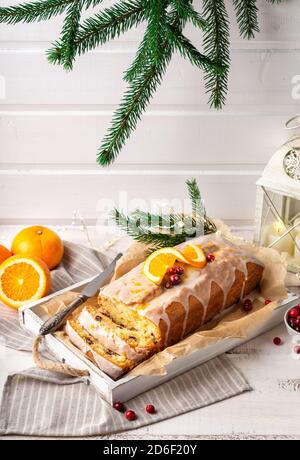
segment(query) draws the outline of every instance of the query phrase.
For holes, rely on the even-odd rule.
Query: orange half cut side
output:
[[[50,272],[46,264],[40,259],[33,257],[26,257],[18,255],[15,255],[3,262],[0,266],[0,300],[7,305],[16,309],[28,303],[39,299],[45,296],[49,292],[51,284]]]

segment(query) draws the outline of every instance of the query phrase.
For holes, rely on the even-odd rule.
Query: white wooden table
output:
[[[283,324],[273,330],[230,352],[228,356],[232,361],[244,374],[254,390],[219,403],[155,424],[132,431],[108,437],[104,439],[173,439],[232,438],[236,439],[261,438],[300,438],[299,416],[300,412],[300,360],[296,361],[291,358],[291,345]],[[34,365],[30,354],[5,348],[0,345],[0,392],[9,373],[18,371]],[[63,232],[58,229],[65,238],[84,242],[84,232],[70,230]],[[9,241],[16,228],[1,228],[0,243]],[[283,340],[283,345],[275,346],[271,340],[276,336],[280,336]]]

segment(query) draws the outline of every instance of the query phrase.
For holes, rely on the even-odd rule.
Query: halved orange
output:
[[[6,260],[8,258],[12,256],[12,253],[4,246],[0,244],[0,264]]]
[[[39,299],[46,295],[49,291],[51,286],[51,281],[49,268],[41,259],[34,257],[26,257],[19,255],[15,255],[5,260],[0,266],[0,300],[10,307],[17,309],[25,304]]]
[[[182,252],[184,256],[188,261],[189,264],[193,266],[198,268],[202,268],[206,265],[207,261],[206,260],[206,256],[203,250],[202,249],[200,244],[189,244],[183,248]]]
[[[168,269],[174,266],[176,260],[188,264],[189,262],[180,251],[175,249],[172,247],[165,247],[153,252],[145,261],[143,268],[143,273],[148,279],[156,284],[160,284],[162,281]]]

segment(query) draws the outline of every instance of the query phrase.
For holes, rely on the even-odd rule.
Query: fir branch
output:
[[[193,45],[188,38],[187,38],[176,28],[166,24],[167,37],[170,45],[177,49],[183,57],[188,59],[194,65],[198,66],[201,70],[212,71],[217,74],[221,74],[225,70],[220,62],[213,61],[208,57],[200,53]]]
[[[64,20],[64,24],[62,29],[60,42],[56,42],[53,47],[47,53],[49,62],[54,64],[58,63],[63,65],[66,70],[72,70],[73,66],[73,62],[75,58],[76,52],[76,47],[75,42],[79,27],[80,20],[81,16],[81,12],[83,7],[83,0],[73,0],[73,3],[68,7],[66,16]]]
[[[148,253],[163,247],[173,247],[187,240],[186,239],[183,235],[171,235],[159,233],[150,233],[148,234],[142,234],[139,236],[134,236],[133,239],[138,240],[138,241],[151,246],[151,250],[148,251]]]
[[[165,214],[160,215],[138,210],[136,210],[128,216],[116,209],[114,210],[113,215],[114,220],[118,227],[124,231],[134,239],[152,246],[152,250],[161,247],[174,246],[191,238],[200,235],[212,233],[216,232],[216,225],[207,217],[204,205],[196,180],[193,179],[186,182],[192,207],[192,215],[190,216],[180,213],[175,213],[171,211],[169,215]]]
[[[131,28],[137,25],[145,19],[145,10],[143,0],[127,0],[125,1],[121,1],[109,8],[107,8],[94,16],[85,20],[79,29],[75,42],[77,54],[82,54],[97,47],[97,46],[117,37]]]
[[[188,189],[188,193],[191,201],[192,209],[192,217],[196,223],[195,228],[196,226],[196,234],[200,232],[206,234],[215,232],[216,230],[215,224],[207,217],[205,208],[197,182],[195,178],[185,181]]]
[[[115,209],[113,213],[113,217],[117,225],[120,229],[124,231],[135,240],[137,240],[146,244],[151,245],[154,250],[160,247],[174,246],[182,242],[186,239],[184,235],[171,235],[167,233],[151,232],[142,228],[136,218],[131,216],[126,216],[121,212],[119,210]]]
[[[150,0],[145,11],[146,19],[149,21],[143,39],[140,44],[134,60],[124,75],[124,80],[131,83],[136,77],[144,71],[145,65],[158,62],[160,56],[163,51],[162,46],[165,41],[164,37],[162,35],[162,29],[160,16],[158,13],[157,5],[161,5],[159,7],[163,16],[162,21],[166,22],[166,10],[165,12],[166,2],[158,2],[154,0]]]
[[[152,63],[158,64],[162,50],[162,48],[164,41],[163,27],[166,20],[166,12],[167,2],[164,0],[148,0],[147,3],[146,12],[148,23],[146,34],[147,35],[149,51],[151,56]]]
[[[172,50],[166,39],[161,45],[161,52],[155,62],[148,58],[150,54],[149,47],[149,42],[145,39],[140,50],[142,58],[136,57],[142,65],[138,72],[134,72],[134,76],[130,80],[130,84],[118,108],[115,113],[109,130],[104,138],[97,157],[97,161],[103,166],[108,166],[115,160],[126,140],[135,128],[139,119],[149,103],[150,100],[160,83],[172,56]],[[176,25],[179,17],[176,13],[172,18]],[[145,35],[147,36],[147,30]]]
[[[188,193],[191,201],[192,209],[192,215],[196,222],[197,221],[201,218],[205,217],[206,213],[202,203],[202,200],[201,195],[196,179],[194,178],[190,180],[185,181],[188,189]]]
[[[128,82],[132,82],[136,77],[144,71],[145,63],[149,63],[149,42],[147,30],[146,31],[143,38],[140,44],[138,50],[134,59],[132,63],[129,67],[124,74],[123,79]]]
[[[170,0],[170,2],[174,7],[174,8],[177,12],[178,16],[183,19],[183,20],[192,22],[194,26],[201,29],[205,29],[206,25],[206,22],[200,15],[193,7],[191,3],[185,0]]]
[[[108,166],[115,160],[126,140],[136,127],[137,123],[153,95],[160,83],[172,56],[172,48],[165,37],[160,46],[161,51],[153,62],[149,56],[151,56],[147,39],[143,40],[143,45],[140,50],[142,57],[138,56],[136,62],[143,65],[138,72],[131,67],[131,75],[129,72],[130,84],[120,104],[113,117],[112,123],[101,145],[97,160],[102,166]],[[173,21],[172,25],[181,28],[185,23],[178,15],[178,13],[171,10],[170,15]],[[128,79],[128,72],[126,76]]]
[[[114,161],[131,132],[135,129],[138,121],[145,110],[157,87],[161,82],[164,73],[171,58],[171,53],[169,49],[164,51],[160,57],[158,63],[149,66],[140,74],[133,79],[113,117],[112,123],[102,143],[97,159],[102,166],[108,166]]]
[[[254,38],[255,32],[259,32],[258,19],[258,9],[256,5],[256,0],[232,0],[235,8],[236,15],[241,37],[249,39]]]
[[[136,210],[132,212],[131,216],[140,222],[140,225],[144,228],[150,229],[154,227],[158,227],[164,229],[170,230],[170,233],[175,231],[175,227],[184,222],[185,216],[181,213],[175,213],[171,211],[169,214],[152,214],[152,213],[139,210]]]
[[[221,75],[213,70],[208,70],[205,77],[205,83],[206,89],[210,94],[209,100],[210,106],[219,109],[224,105],[227,93],[228,75],[230,61],[229,46],[229,20],[225,5],[224,0],[203,0],[203,15],[207,22],[207,26],[204,32],[203,46],[205,54],[213,60],[222,63],[225,68]]]
[[[0,7],[0,23],[15,24],[20,22],[24,22],[31,23],[29,22],[48,20],[57,15],[61,15],[70,4],[72,4],[73,0],[42,0],[34,2],[26,3],[15,6],[7,7]]]

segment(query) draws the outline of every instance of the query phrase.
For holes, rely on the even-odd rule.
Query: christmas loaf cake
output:
[[[67,325],[67,332],[72,342],[86,353],[86,347],[98,366],[114,378],[127,371],[154,353],[174,344],[213,318],[223,310],[236,303],[258,286],[264,270],[261,262],[229,241],[220,237],[211,236],[194,240],[194,244],[200,243],[204,253],[209,254],[211,262],[200,268],[184,264],[184,275],[180,284],[167,289],[163,283],[157,284],[147,278],[143,271],[144,264],[140,264],[129,272],[100,290],[99,299],[99,307],[86,306],[81,312],[75,322],[69,321]],[[111,370],[101,364],[103,360],[111,363]],[[177,247],[183,251],[186,242]],[[73,336],[78,336],[76,342]],[[82,338],[80,345],[78,337]]]

